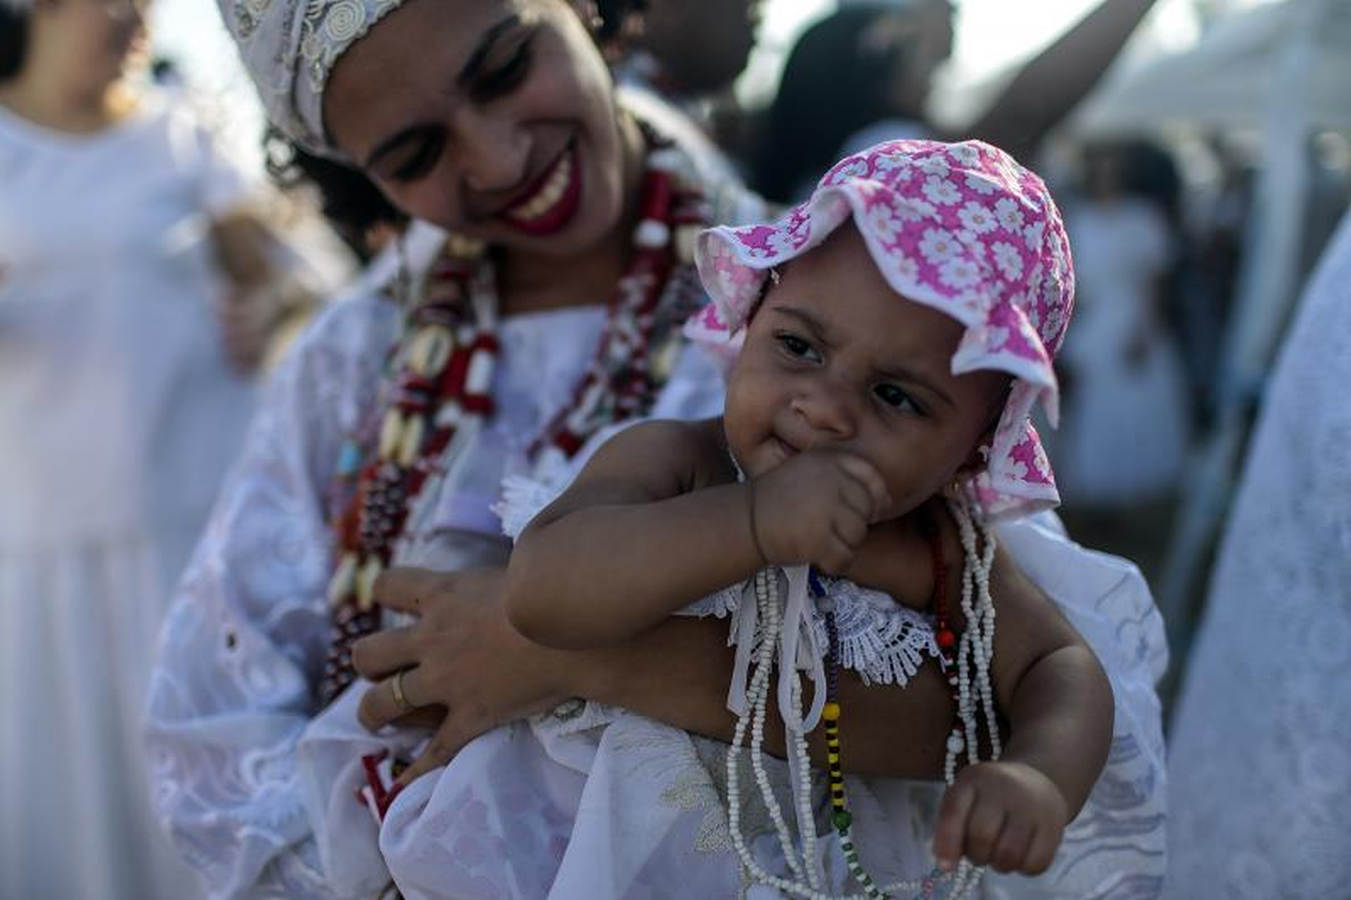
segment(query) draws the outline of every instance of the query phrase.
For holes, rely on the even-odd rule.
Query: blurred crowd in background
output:
[[[922,136],[1001,137],[1006,148],[1047,175],[1067,217],[1078,276],[1078,308],[1060,364],[1064,390],[1062,425],[1048,440],[1064,499],[1062,516],[1075,540],[1137,561],[1148,578],[1168,622],[1175,671],[1184,665],[1246,441],[1301,288],[1351,199],[1351,4],[1342,0],[1182,0],[1161,4],[1145,33],[1067,122],[1043,122],[1037,110],[998,103],[1018,78],[1036,78],[1036,45],[1004,49],[1010,64],[954,91],[951,59],[980,3],[921,0],[795,4],[789,0],[651,0],[646,22],[615,66],[620,84],[659,95],[687,112],[748,185],[775,202],[799,201],[831,161],[882,139]],[[326,161],[271,152],[254,109],[243,107],[227,73],[203,79],[185,23],[218,33],[218,10],[209,0],[164,0],[178,39],[145,44],[142,0],[87,0],[122,31],[98,39],[133,45],[131,80],[158,84],[158,106],[102,140],[98,155],[72,157],[68,123],[46,125],[0,92],[0,139],[23,149],[0,174],[0,194],[21,198],[41,224],[0,220],[0,461],[0,595],[83,590],[80,578],[116,568],[126,597],[149,584],[161,609],[241,436],[253,390],[316,308],[352,281],[393,265],[386,250],[403,224],[378,195],[359,191],[321,196],[305,178]],[[51,246],[78,232],[86,260],[116,253],[140,234],[159,243],[138,277],[201,296],[200,311],[175,318],[153,308],[134,321],[112,299],[78,328],[54,317],[112,289],[107,265],[76,274]],[[127,547],[94,555],[71,552],[61,572],[14,549],[38,520],[75,535],[92,499],[112,518],[124,503]],[[9,705],[42,664],[22,662],[26,622],[8,605],[0,631],[0,697]],[[140,365],[142,413],[107,408],[102,360],[119,340]],[[153,645],[157,610],[146,607],[135,622],[104,623],[89,648],[120,629],[125,671]],[[146,423],[115,463],[91,471],[87,447],[128,426],[99,423],[113,415]],[[42,311],[4,302],[34,270],[61,303]],[[73,500],[38,512],[37,486],[65,480]],[[59,422],[46,416],[49,390],[88,398]],[[56,359],[39,359],[22,335],[62,331]],[[173,209],[139,207],[156,180],[172,182]],[[21,187],[48,170],[61,196],[23,196]],[[1186,38],[1158,41],[1167,23],[1186,20]],[[58,50],[94,58],[106,47],[73,43]],[[13,447],[41,443],[41,470]],[[0,0],[0,17],[15,16],[13,0]],[[775,37],[756,50],[758,33]]]

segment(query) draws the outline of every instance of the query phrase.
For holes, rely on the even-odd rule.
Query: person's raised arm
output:
[[[978,138],[1005,149],[1018,159],[1029,159],[1046,135],[1059,124],[1100,79],[1146,13],[1153,7],[1155,0],[1103,0],[1098,7],[1021,69],[985,114],[956,138]]]

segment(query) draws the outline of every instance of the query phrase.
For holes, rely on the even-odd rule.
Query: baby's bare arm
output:
[[[1114,703],[1110,684],[1094,653],[1051,603],[1008,561],[991,575],[991,593],[998,599],[993,679],[998,705],[1007,718],[1008,738],[999,762],[978,764],[962,771],[944,799],[935,835],[935,856],[950,866],[960,854],[978,864],[991,864],[1001,870],[1037,874],[1049,866],[1065,828],[1083,806],[1106,761],[1113,729]]]
[[[720,588],[746,578],[762,564],[750,527],[748,489],[732,480],[728,462],[719,449],[717,423],[652,422],[636,426],[618,435],[597,453],[571,487],[527,527],[515,546],[507,572],[506,608],[513,625],[527,637],[546,646],[575,649],[620,642],[656,624],[681,607]]]
[[[994,669],[998,701],[1008,719],[1010,735],[1003,759],[1030,764],[1051,778],[1064,796],[1070,817],[1076,816],[1104,767],[1110,746],[1114,720],[1114,698],[1107,676],[1093,651],[1057,609],[1011,562],[992,572],[991,587],[998,608]]]

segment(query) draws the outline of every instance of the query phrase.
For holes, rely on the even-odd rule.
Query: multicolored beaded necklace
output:
[[[758,617],[766,626],[748,693],[749,715],[739,717],[727,759],[729,829],[743,867],[754,881],[774,887],[786,894],[811,900],[839,900],[823,890],[813,867],[816,838],[811,803],[810,766],[805,735],[795,735],[790,748],[799,776],[795,791],[802,849],[800,859],[760,761],[769,677],[773,664],[774,648],[782,622],[777,602],[771,597],[773,572],[767,568],[756,574],[755,587]],[[994,611],[988,585],[995,547],[993,537],[973,518],[963,497],[949,502],[964,550],[962,609],[967,627],[959,633],[954,629],[948,599],[947,566],[943,557],[940,528],[931,515],[923,515],[920,526],[930,548],[935,589],[931,601],[935,624],[935,639],[955,707],[955,723],[946,745],[945,782],[952,785],[961,752],[968,751],[968,762],[978,762],[978,706],[985,709],[992,760],[1001,755],[989,673],[994,638]],[[826,699],[821,715],[826,739],[828,784],[832,810],[831,819],[849,872],[862,891],[848,900],[876,900],[901,893],[922,900],[933,900],[942,886],[946,900],[959,900],[976,887],[983,871],[963,859],[951,876],[944,876],[937,868],[921,879],[878,886],[860,860],[852,833],[853,816],[848,810],[840,741],[839,642],[834,601],[814,568],[808,572],[809,590],[825,620],[827,636]],[[779,834],[780,842],[795,880],[772,875],[756,863],[740,831],[738,752],[744,743],[747,718],[751,725],[751,763],[764,801]],[[973,676],[980,696],[972,698]],[[792,695],[800,705],[800,684]]]
[[[492,386],[500,345],[496,332],[495,276],[481,244],[451,236],[429,274],[421,296],[406,314],[405,336],[390,357],[386,405],[373,453],[356,439],[349,440],[340,455],[338,480],[350,498],[334,521],[337,564],[328,589],[333,619],[332,639],[323,675],[322,700],[327,705],[356,678],[350,657],[353,643],[380,628],[381,615],[372,590],[379,575],[391,563],[397,542],[419,515],[418,503],[431,481],[441,478],[493,411]],[[708,210],[702,194],[678,175],[683,160],[678,150],[643,127],[649,149],[631,260],[617,285],[596,354],[574,394],[573,403],[545,428],[530,449],[533,459],[551,450],[570,456],[606,425],[643,414],[649,409],[665,377],[653,357],[658,330],[683,321],[696,307],[701,293],[692,271],[693,237],[707,224]]]

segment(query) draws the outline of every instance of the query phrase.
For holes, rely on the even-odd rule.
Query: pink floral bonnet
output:
[[[910,139],[883,143],[839,161],[820,181],[812,196],[772,224],[714,228],[700,234],[696,252],[699,274],[713,301],[685,329],[694,340],[728,346],[755,309],[770,269],[814,248],[851,215],[876,265],[895,292],[949,314],[966,327],[951,364],[954,375],[985,368],[1007,371],[1015,378],[990,449],[987,468],[967,486],[987,521],[1017,517],[1055,506],[1060,501],[1051,468],[1030,416],[1039,401],[1053,427],[1058,419],[1058,385],[1052,364],[1073,310],[1074,278],[1068,239],[1058,210],[1042,180],[998,148],[976,141],[954,144]]]

